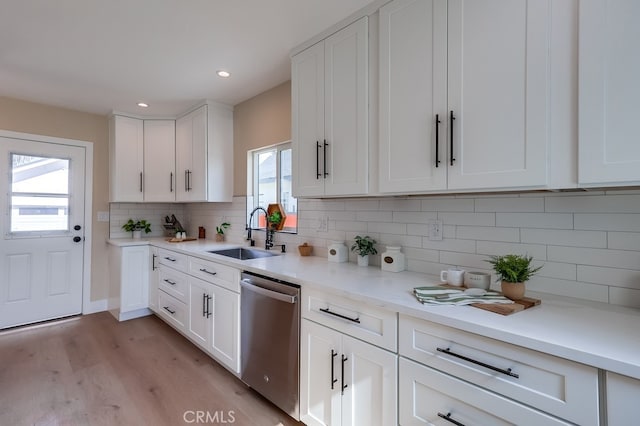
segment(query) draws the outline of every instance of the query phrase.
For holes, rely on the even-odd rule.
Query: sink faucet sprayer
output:
[[[256,211],[260,210],[264,212],[266,224],[265,228],[266,232],[265,245],[265,249],[268,250],[273,247],[273,235],[269,228],[269,217],[268,213],[264,208],[259,206],[259,207],[254,208],[252,212],[250,213],[249,222],[246,228],[247,232],[247,240],[251,241],[252,247],[255,243],[252,237],[252,230],[251,226],[254,215]]]

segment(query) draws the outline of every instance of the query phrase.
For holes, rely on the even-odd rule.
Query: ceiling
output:
[[[290,50],[371,2],[370,0],[2,0],[0,18],[0,95],[105,115],[113,110],[148,116],[170,116],[178,114],[205,98],[234,105],[290,79]],[[224,80],[216,75],[216,70],[228,70],[232,76]],[[150,106],[143,110],[135,104],[142,101]]]

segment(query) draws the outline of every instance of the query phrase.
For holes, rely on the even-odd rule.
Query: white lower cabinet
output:
[[[111,273],[109,288],[108,309],[115,318],[122,321],[151,314],[149,308],[149,284],[150,258],[148,245],[122,247],[110,246],[109,251],[109,261]]]
[[[635,410],[636,406],[640,400],[640,380],[610,372],[606,372],[606,409],[607,425],[612,426],[617,426],[638,424],[638,416]]]
[[[392,425],[397,423],[397,355],[303,318],[301,334],[301,421],[308,425]]]
[[[158,285],[159,267],[158,258],[159,248],[151,246],[149,251],[151,268],[149,274],[149,288],[148,293],[149,309],[156,313],[158,312]]]
[[[159,316],[198,345],[215,359],[236,374],[240,374],[240,338],[239,334],[240,318],[240,290],[239,286],[240,272],[234,268],[164,249],[160,249],[156,260],[158,267],[157,277],[158,297],[158,311]]]
[[[489,425],[493,426],[518,424],[523,425],[567,425],[571,424],[521,404],[449,375],[401,357],[399,364],[399,394],[400,416],[399,423],[404,426],[417,425],[448,425],[452,424],[463,425]]]

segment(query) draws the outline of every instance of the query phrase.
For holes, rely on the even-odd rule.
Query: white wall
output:
[[[144,219],[151,223],[151,233],[142,236],[151,237],[160,237],[165,236],[165,231],[162,225],[165,223],[164,216],[171,216],[171,214],[175,214],[177,218],[185,228],[187,226],[183,223],[184,213],[184,207],[182,204],[162,203],[110,203],[110,238],[131,238],[131,233],[123,231],[122,227],[129,219],[138,220]],[[193,233],[189,236],[198,236]]]

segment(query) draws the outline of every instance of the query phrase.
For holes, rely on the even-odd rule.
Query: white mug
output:
[[[491,283],[491,274],[484,272],[473,271],[465,273],[465,277],[464,282],[466,287],[471,288],[480,288],[485,290],[489,290]]]
[[[440,280],[454,286],[460,286],[463,284],[463,280],[465,271],[460,269],[449,269],[445,271],[441,271],[440,276]]]

